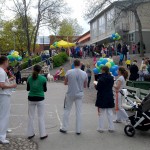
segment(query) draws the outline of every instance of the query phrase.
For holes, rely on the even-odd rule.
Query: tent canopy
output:
[[[74,43],[70,43],[66,41],[60,40],[62,41],[56,42],[52,45],[51,44],[50,48],[56,48],[56,47],[60,48],[64,47],[62,48],[69,48],[77,45]]]

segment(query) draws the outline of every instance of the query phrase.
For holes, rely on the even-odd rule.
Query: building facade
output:
[[[35,43],[39,46],[36,48],[36,52],[39,53],[42,51],[47,50],[49,50],[50,46],[50,37],[48,36],[38,36],[37,38],[37,42]]]
[[[117,41],[121,43],[124,42],[125,42],[132,46],[133,43],[137,44],[139,41],[138,25],[136,21],[135,17],[133,13],[129,11],[127,12],[122,12],[116,7],[117,3],[114,2],[114,3],[109,6],[98,15],[90,21],[91,39],[91,44],[97,43],[98,44],[106,44],[114,42],[110,39],[110,38],[113,33],[119,33],[121,36],[122,37],[120,41]],[[150,7],[150,3],[146,3],[139,6],[138,11],[139,16],[142,23],[142,28],[144,40],[144,43],[146,47],[146,52],[150,52],[150,44],[149,40],[150,36],[150,14],[148,11]],[[115,43],[116,45],[117,43],[117,42]]]
[[[76,42],[79,46],[90,45],[90,31],[89,31],[85,33],[75,40],[74,42]]]

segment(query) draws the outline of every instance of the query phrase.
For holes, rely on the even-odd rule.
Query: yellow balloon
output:
[[[107,58],[108,62],[113,62],[113,60],[109,58],[108,59]]]
[[[107,62],[106,65],[108,68],[111,68],[111,63],[109,62]]]

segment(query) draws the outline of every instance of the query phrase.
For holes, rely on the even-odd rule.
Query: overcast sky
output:
[[[83,33],[87,32],[89,29],[90,28],[87,20],[84,20],[83,15],[83,13],[85,5],[84,1],[86,0],[65,0],[68,5],[71,9],[72,10],[69,16],[68,15],[65,17],[77,18],[78,22],[80,25],[81,26],[82,26],[84,30],[83,29]],[[13,19],[13,17],[12,13],[9,12],[11,11],[5,8],[5,20],[6,18],[9,19]],[[50,32],[45,28],[41,29],[40,28],[40,32],[39,30],[41,36],[46,35],[46,36],[50,34]],[[9,4],[8,4],[9,6],[13,5],[11,0],[10,2],[9,0]],[[36,13],[31,13],[34,14]]]
[[[83,14],[83,9],[85,8],[85,4],[84,1],[86,0],[66,0],[66,3],[67,1],[69,8],[70,6],[73,11],[73,13],[71,13],[71,17],[73,18],[77,18],[80,25],[84,28],[84,32],[88,31],[89,29],[89,24],[87,22],[89,21],[85,20],[84,21]]]
[[[87,20],[84,20],[83,15],[83,10],[85,6],[84,3],[85,5],[84,1],[86,0],[65,0],[68,5],[71,9],[72,11],[69,16],[66,17],[77,18],[78,22],[80,25],[81,26],[82,26],[84,30],[83,29],[83,33],[87,32],[90,28],[90,27]],[[43,32],[45,35],[49,35],[50,34],[47,29],[42,29],[40,31],[40,35],[43,35]],[[42,31],[44,30],[44,32]]]

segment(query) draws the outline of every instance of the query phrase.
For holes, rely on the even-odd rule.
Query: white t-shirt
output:
[[[78,69],[74,68],[76,69],[72,69],[68,71],[67,70],[66,77],[68,80],[68,89],[67,94],[70,96],[82,96],[84,95],[83,91],[84,87],[84,83],[87,79],[87,75],[86,72],[85,72],[80,69]]]
[[[126,83],[126,82],[123,76],[120,76],[116,81],[116,85],[118,81],[121,81],[121,85],[119,91],[123,89],[124,87],[125,89]]]
[[[4,84],[9,85],[10,83],[7,75],[3,68],[0,67],[0,83],[6,83]],[[4,89],[0,88],[0,95],[11,95],[12,93],[12,89]]]

